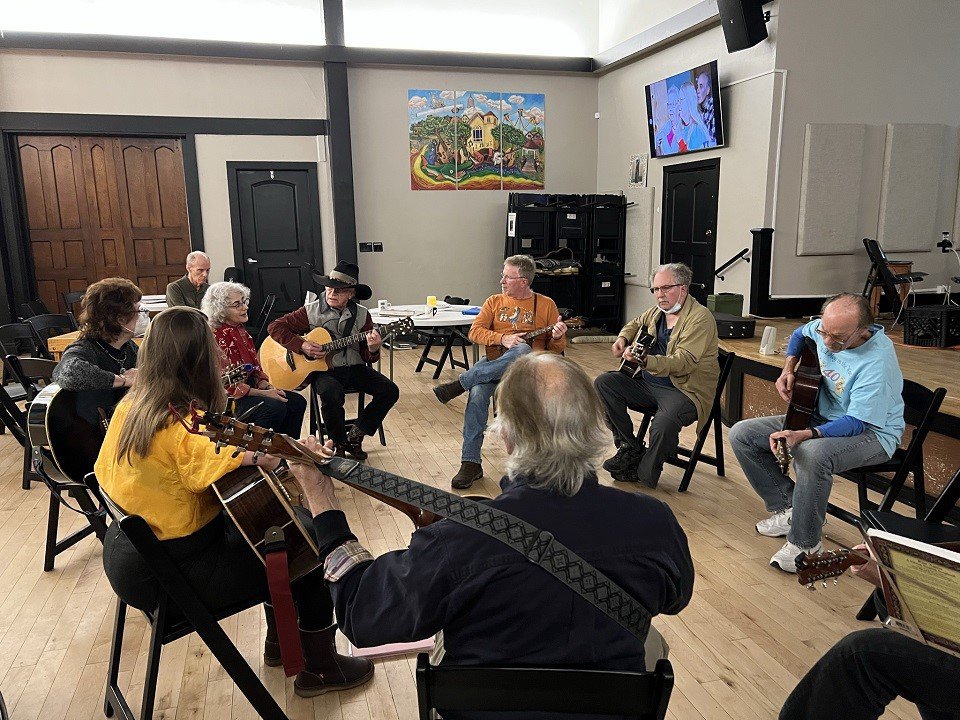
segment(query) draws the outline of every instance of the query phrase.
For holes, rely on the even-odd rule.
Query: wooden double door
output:
[[[163,294],[168,283],[184,275],[185,256],[191,251],[181,144],[178,139],[46,136],[18,136],[18,146],[30,257],[38,296],[52,312],[66,312],[62,297],[63,292],[80,291],[99,279],[116,276],[125,277],[137,284],[145,294]]]

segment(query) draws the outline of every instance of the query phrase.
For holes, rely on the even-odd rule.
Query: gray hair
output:
[[[573,496],[580,490],[584,478],[595,474],[600,452],[605,444],[604,416],[598,395],[586,373],[572,360],[550,352],[536,352],[517,359],[504,375],[497,388],[498,416],[489,429],[501,435],[512,449],[505,464],[509,478],[526,477],[532,486],[549,490],[564,496]]]
[[[536,265],[534,259],[529,255],[513,255],[505,259],[504,263],[516,268],[520,276],[525,278],[531,283],[535,277],[536,271]]]
[[[650,282],[652,287],[655,275],[664,271],[670,272],[673,276],[676,283],[689,287],[692,281],[693,273],[691,269],[684,263],[668,263],[657,266],[650,275]]]
[[[821,315],[826,311],[827,307],[836,302],[840,301],[844,305],[853,310],[857,313],[858,328],[865,328],[871,326],[875,320],[871,306],[865,297],[861,295],[847,292],[843,292],[828,298],[824,303],[821,309]]]
[[[223,281],[215,283],[209,286],[201,301],[201,310],[208,318],[209,323],[214,327],[221,325],[227,312],[230,296],[237,293],[242,294],[243,298],[249,300],[251,292],[249,288],[239,283]]]
[[[186,265],[189,266],[193,264],[200,259],[205,259],[209,262],[210,261],[209,257],[205,252],[201,251],[192,251],[187,255],[186,260]]]

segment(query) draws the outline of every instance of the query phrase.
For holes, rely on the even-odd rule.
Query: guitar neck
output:
[[[525,341],[533,340],[549,332],[552,332],[556,326],[555,324],[549,326],[528,332],[523,337]]]
[[[322,352],[330,352],[342,349],[358,343],[366,338],[370,331],[365,331],[340,338],[321,345]]]

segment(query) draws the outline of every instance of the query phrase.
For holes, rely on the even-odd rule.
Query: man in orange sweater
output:
[[[554,300],[530,289],[537,269],[533,259],[527,255],[514,255],[505,260],[500,278],[502,293],[491,296],[486,300],[469,333],[470,341],[487,346],[487,356],[455,381],[436,386],[434,392],[441,403],[445,403],[465,392],[469,392],[464,421],[461,468],[452,480],[452,488],[466,489],[483,476],[481,450],[491,399],[500,379],[513,361],[532,350],[548,350],[559,353],[565,349],[567,326],[563,323]],[[533,346],[524,341],[523,334],[552,326],[552,330],[531,341]]]

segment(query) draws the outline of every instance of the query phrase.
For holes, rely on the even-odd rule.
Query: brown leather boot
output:
[[[482,479],[483,473],[481,464],[469,461],[462,461],[460,470],[452,479],[451,484],[454,489],[467,489],[477,480]]]
[[[332,691],[338,691],[358,686],[370,680],[374,672],[374,664],[366,658],[354,658],[337,653],[335,643],[336,624],[322,630],[316,631],[306,631],[301,629],[301,639],[304,651],[305,669],[297,675],[294,685],[296,695],[303,697],[312,697]]]
[[[266,638],[264,644],[263,660],[265,665],[272,667],[279,667],[282,663],[281,654],[273,606],[268,603],[264,603],[263,607],[267,628]]]
[[[440,402],[444,404],[466,392],[466,390],[462,385],[459,380],[449,382],[433,387],[434,393]]]

